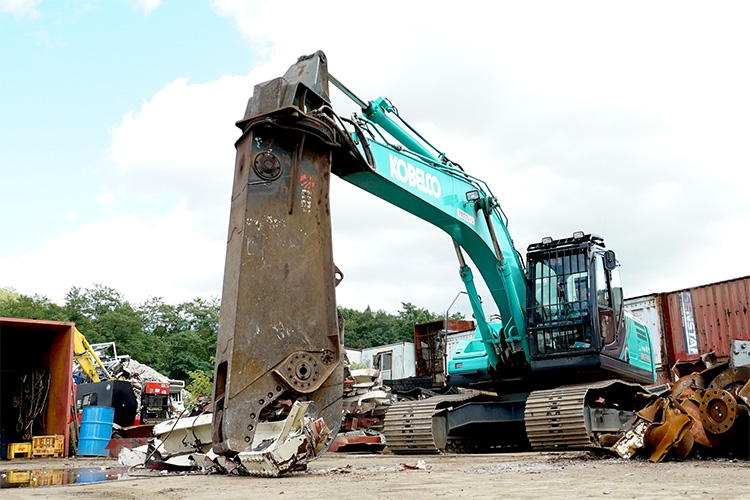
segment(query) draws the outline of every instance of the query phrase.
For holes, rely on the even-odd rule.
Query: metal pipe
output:
[[[371,108],[371,103],[367,101],[362,100],[351,91],[342,83],[332,75],[329,72],[328,78],[331,83],[341,91],[348,97],[354,101],[358,106],[364,110]]]

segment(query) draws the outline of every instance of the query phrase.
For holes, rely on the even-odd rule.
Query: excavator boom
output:
[[[104,377],[108,380],[113,378],[104,365],[83,334],[76,328],[74,338],[74,354],[76,361],[80,366],[82,370],[92,382],[100,382],[100,377],[97,368],[101,371]]]

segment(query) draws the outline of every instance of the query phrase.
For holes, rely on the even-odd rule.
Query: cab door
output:
[[[598,252],[595,256],[595,290],[596,306],[598,313],[598,324],[604,350],[608,350],[617,340],[614,308],[612,302],[612,295],[610,291],[609,274],[604,265],[604,255]]]
[[[610,256],[599,252],[595,253],[595,271],[596,305],[598,316],[598,321],[602,342],[602,353],[627,362],[629,355],[626,348],[626,341],[624,319],[622,313],[622,292],[616,260],[612,251]]]

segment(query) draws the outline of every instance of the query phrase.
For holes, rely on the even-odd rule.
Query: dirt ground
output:
[[[0,498],[123,499],[155,498],[172,500],[213,498],[221,500],[271,498],[330,499],[347,498],[421,499],[430,498],[505,499],[548,498],[570,499],[591,498],[625,499],[640,498],[666,499],[683,498],[720,499],[750,498],[750,462],[726,460],[695,460],[652,464],[647,461],[595,457],[587,452],[563,453],[519,453],[515,454],[416,456],[327,454],[309,465],[308,471],[277,478],[159,474],[152,471],[133,470],[128,479],[65,486],[8,488],[0,490]],[[0,462],[0,478],[6,479],[9,471],[71,469],[85,469],[120,466],[114,460],[72,459]],[[416,465],[420,458],[426,462],[427,470],[406,470],[399,464]]]

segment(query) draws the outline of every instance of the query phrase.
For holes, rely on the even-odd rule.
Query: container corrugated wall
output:
[[[662,317],[661,301],[662,297],[657,294],[650,294],[652,295],[642,296],[626,299],[624,305],[625,310],[644,323],[648,327],[657,379],[657,383],[664,383],[669,380],[669,369],[664,338],[665,338]]]
[[[703,354],[714,352],[719,356],[728,356],[730,339],[750,340],[750,276],[745,277],[676,291],[626,299],[625,308],[647,324],[651,333],[654,352],[660,352],[662,368],[657,370],[659,379],[669,378],[669,370],[675,362],[696,360]],[[655,330],[658,331],[659,343],[654,338]],[[658,363],[659,357],[655,357]]]
[[[665,331],[665,339],[669,357],[671,362],[697,359],[702,354],[713,351],[720,356],[727,356],[730,339],[750,340],[750,276],[736,279],[663,294],[662,309]]]

